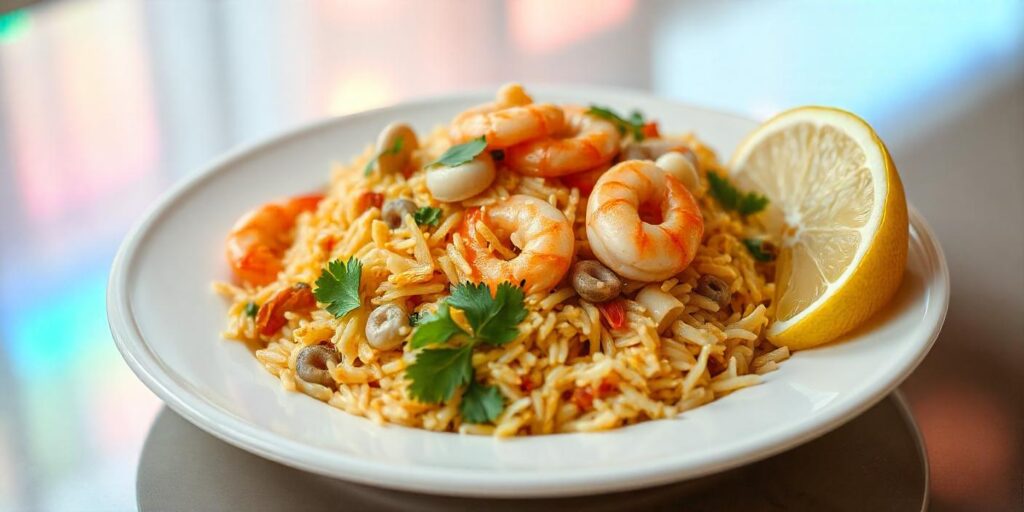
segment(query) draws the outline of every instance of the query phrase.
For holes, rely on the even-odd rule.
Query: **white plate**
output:
[[[490,92],[421,101],[321,122],[235,152],[173,189],[126,238],[115,260],[108,289],[108,318],[117,347],[136,374],[176,412],[215,436],[251,452],[294,467],[367,484],[421,492],[473,496],[548,496],[608,492],[697,477],[760,459],[820,436],[870,407],[898,385],[924,357],[939,332],[948,305],[949,275],[941,250],[921,216],[912,211],[909,268],[901,290],[888,309],[839,343],[798,353],[760,384],[669,420],[652,421],[604,433],[555,435],[503,440],[379,425],[340,411],[304,395],[286,392],[242,344],[219,339],[227,305],[210,291],[210,280],[227,278],[222,241],[237,217],[251,207],[278,197],[313,190],[327,182],[330,161],[345,161],[365,148],[387,122],[405,119],[421,131],[446,122],[461,109],[488,99]],[[636,92],[582,87],[538,89],[539,100],[605,104],[625,111],[636,107],[658,119],[668,132],[694,131],[725,156],[756,123],[725,114],[672,103]]]

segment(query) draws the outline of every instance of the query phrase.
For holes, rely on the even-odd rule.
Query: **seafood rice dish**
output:
[[[378,422],[438,431],[505,436],[597,431],[674,416],[755,384],[790,356],[787,347],[775,347],[763,334],[774,318],[776,246],[757,216],[769,200],[735,185],[713,151],[691,133],[671,134],[656,122],[658,112],[618,112],[598,104],[561,105],[535,102],[519,84],[502,86],[493,101],[461,112],[446,124],[421,133],[400,121],[384,127],[373,145],[347,163],[333,163],[329,182],[321,191],[271,201],[242,216],[226,236],[226,255],[233,279],[213,286],[228,301],[226,337],[249,343],[258,361],[288,390],[303,393],[336,408]]]

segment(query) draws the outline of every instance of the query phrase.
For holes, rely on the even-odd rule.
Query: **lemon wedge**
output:
[[[826,343],[852,330],[886,305],[898,289],[905,269],[908,247],[908,214],[903,188],[890,154],[873,129],[863,119],[843,110],[821,107],[802,107],[784,112],[764,123],[742,142],[729,162],[733,180],[739,187],[758,191],[770,199],[769,207],[761,216],[770,230],[781,236],[782,244],[776,268],[775,321],[765,333],[771,342],[797,350]]]

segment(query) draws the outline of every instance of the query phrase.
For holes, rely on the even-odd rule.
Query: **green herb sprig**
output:
[[[468,142],[452,146],[435,161],[427,165],[428,168],[441,166],[452,167],[464,164],[471,161],[486,149],[487,144],[485,135]]]
[[[415,211],[413,215],[415,222],[420,225],[436,226],[439,222],[441,217],[442,211],[440,208],[428,207],[421,207]]]
[[[762,239],[754,238],[747,238],[742,240],[742,242],[755,260],[761,262],[768,262],[776,260],[776,254],[773,247],[769,243]]]
[[[726,178],[713,171],[708,171],[707,176],[709,184],[709,192],[724,209],[738,212],[742,217],[762,211],[769,202],[768,198],[755,192],[744,193],[739,190]]]
[[[425,403],[439,403],[451,400],[460,388],[464,388],[460,405],[460,411],[465,421],[471,423],[482,423],[494,421],[503,409],[504,401],[497,387],[485,385],[476,381],[472,364],[472,350],[479,344],[499,346],[509,343],[518,335],[518,325],[526,316],[523,289],[505,281],[498,286],[493,296],[485,284],[463,283],[452,287],[450,296],[442,303],[435,314],[418,318],[419,324],[412,336],[411,347],[424,348],[406,371],[406,378],[410,380],[409,393],[412,398]],[[471,329],[468,333],[451,318],[451,308],[456,308],[464,314]],[[440,344],[448,344],[443,348],[432,347]]]
[[[610,108],[592,104],[586,113],[592,115],[611,121],[622,134],[630,133],[635,140],[640,141],[645,140],[644,127],[646,123],[645,119],[642,113],[636,110],[632,111],[628,117],[621,116]]]
[[[381,156],[386,155],[397,155],[402,150],[404,143],[404,138],[400,136],[395,139],[395,140],[391,147],[383,149],[367,162],[364,168],[364,176],[369,176],[372,172],[375,165]]]
[[[339,318],[362,305],[359,291],[361,278],[362,264],[357,258],[352,257],[344,263],[339,259],[330,262],[315,283],[314,295],[318,302],[327,304],[326,310]]]

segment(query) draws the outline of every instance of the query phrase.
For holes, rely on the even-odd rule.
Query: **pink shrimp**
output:
[[[297,216],[302,212],[314,210],[324,196],[320,193],[292,198],[283,202],[265,204],[243,215],[236,223],[226,239],[226,253],[227,259],[237,279],[244,283],[260,286],[272,283],[283,268],[281,260],[285,251],[291,244],[292,231]]]
[[[508,167],[519,173],[534,176],[555,177],[568,175],[589,170],[609,163],[618,153],[621,136],[615,125],[608,121],[588,114],[581,106],[567,106],[562,108],[566,115],[565,129],[549,137],[528,142],[509,148],[506,159]]]
[[[519,84],[508,84],[499,91],[496,101],[471,108],[460,114],[452,121],[450,131],[455,143],[460,143],[484,136],[490,149],[502,149],[527,141],[548,136],[562,129],[564,122],[563,109],[551,104],[535,104]]]
[[[545,201],[532,196],[522,195],[512,195],[498,204],[468,212],[461,229],[466,249],[463,255],[472,268],[471,280],[487,283],[493,291],[503,280],[517,284],[524,283],[527,293],[550,290],[560,282],[568,270],[574,253],[575,241],[571,224],[562,212]],[[518,250],[518,254],[504,246],[500,238],[507,238]],[[482,229],[488,231],[487,235],[480,233]]]
[[[693,259],[703,236],[704,224],[699,208],[693,197],[681,182],[649,161],[632,160],[617,164],[599,178],[588,200],[586,219],[586,231],[592,251],[599,260],[618,274],[630,279],[649,282],[665,280],[684,270]]]

